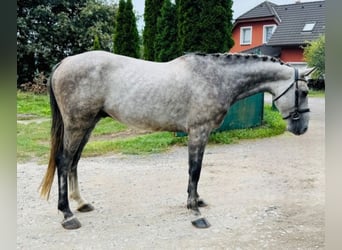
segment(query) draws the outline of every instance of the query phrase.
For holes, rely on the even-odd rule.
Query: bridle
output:
[[[273,100],[273,102],[277,101],[279,99],[285,94],[286,94],[294,85],[296,89],[295,92],[295,105],[294,110],[284,117],[282,118],[285,120],[290,118],[295,121],[300,119],[302,113],[310,112],[310,109],[308,108],[304,109],[300,109],[299,106],[299,97],[298,80],[305,81],[306,83],[306,80],[304,79],[299,79],[298,75],[298,70],[299,69],[295,68],[295,79],[293,83],[283,92]]]

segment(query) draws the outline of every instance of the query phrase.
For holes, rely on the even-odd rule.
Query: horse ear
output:
[[[313,73],[317,68],[316,67],[312,67],[310,68],[306,68],[305,70],[301,71],[301,76],[306,77]]]

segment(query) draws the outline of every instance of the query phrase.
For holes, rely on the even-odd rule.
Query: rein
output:
[[[295,85],[296,88],[295,93],[295,106],[294,111],[291,112],[286,116],[282,118],[285,120],[289,118],[290,118],[293,120],[299,120],[301,116],[300,114],[303,113],[310,112],[310,109],[308,108],[304,109],[300,109],[299,106],[299,97],[298,80],[307,81],[304,79],[299,79],[298,74],[298,70],[299,69],[295,68],[295,79],[293,83],[283,92],[277,97],[273,100],[274,102],[281,98],[284,94],[285,94]]]

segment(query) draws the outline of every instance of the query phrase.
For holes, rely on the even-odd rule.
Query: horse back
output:
[[[160,130],[186,130],[187,115],[191,91],[187,86],[179,64],[169,63],[158,63],[141,60],[100,51],[93,51],[65,58],[54,73],[51,84],[55,94],[57,102],[66,120],[69,119],[71,123],[79,119],[84,119],[101,111],[124,123],[145,129]]]

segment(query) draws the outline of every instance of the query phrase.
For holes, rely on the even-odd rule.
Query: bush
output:
[[[325,80],[323,78],[320,78],[316,79],[309,79],[308,82],[308,87],[313,90],[325,90]]]
[[[322,77],[324,77],[325,71],[325,36],[323,35],[317,39],[308,43],[308,44],[309,45],[304,48],[304,58],[306,62],[307,62],[309,67],[316,67],[316,71],[313,73],[312,77],[316,79]]]

